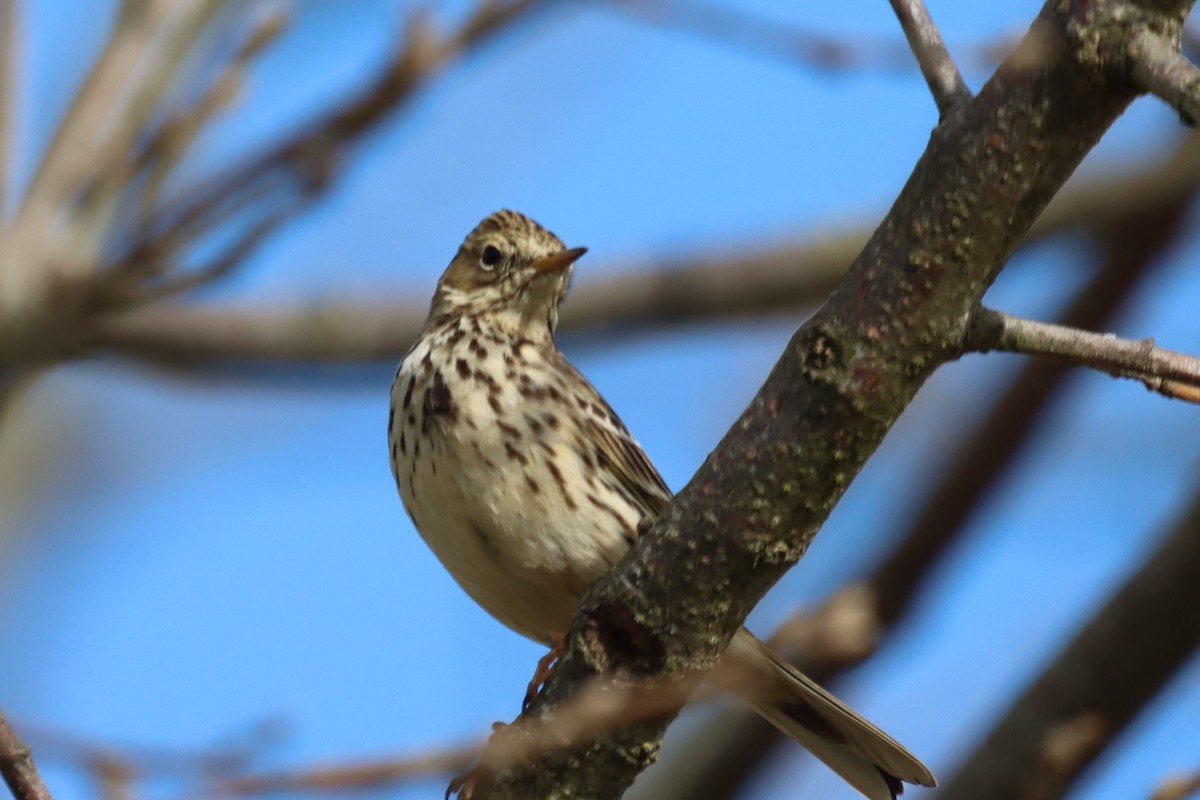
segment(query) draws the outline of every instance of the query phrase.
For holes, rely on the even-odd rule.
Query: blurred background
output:
[[[521,209],[587,253],[564,311],[561,346],[618,410],[675,490],[681,488],[755,392],[792,332],[823,299],[905,181],[938,118],[890,8],[879,0],[800,5],[766,0],[440,3],[214,0],[0,0],[0,214],[0,706],[30,745],[56,798],[175,797],[235,793],[229,778],[409,757],[479,741],[492,721],[513,719],[541,648],[504,629],[471,603],[424,548],[399,502],[388,467],[385,429],[391,374],[420,323],[436,279],[466,233],[497,207]],[[763,637],[858,579],[885,583],[889,607],[867,645],[816,666],[844,698],[949,779],[1080,629],[1182,524],[1199,488],[1200,414],[1130,382],[989,354],[939,370],[841,503],[808,554],[755,611],[749,626]],[[1200,248],[1192,199],[1200,184],[1200,145],[1161,102],[1141,99],[1108,134],[988,295],[990,306],[1200,352]],[[1200,769],[1200,661],[1182,656],[1166,668],[1129,726],[1084,727],[1071,798],[1147,798],[1171,776]],[[712,702],[688,711],[672,729],[663,758],[634,788],[644,797],[851,798],[855,793],[794,745],[701,758],[701,740],[743,718]],[[933,0],[929,9],[974,90],[1037,14],[1040,3]],[[364,790],[381,797],[441,797],[448,773],[434,770]],[[703,765],[717,765],[730,786],[670,791]],[[1197,625],[1165,616],[1185,638]]]

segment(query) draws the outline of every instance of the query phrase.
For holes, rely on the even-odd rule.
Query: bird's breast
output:
[[[638,513],[624,498],[613,495],[597,472],[593,449],[577,419],[570,374],[557,369],[536,343],[457,328],[419,342],[401,364],[392,389],[392,417],[389,429],[393,469],[402,498],[421,536],[468,593],[495,616],[519,632],[540,640],[566,627],[582,592],[626,550],[638,524]]]

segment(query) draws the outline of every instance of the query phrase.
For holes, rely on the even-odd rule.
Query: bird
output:
[[[521,213],[502,209],[486,217],[467,235],[438,282],[422,331],[400,363],[391,388],[388,434],[391,468],[403,503],[419,535],[465,592],[503,625],[545,646],[559,644],[586,589],[622,557],[648,523],[660,515],[672,493],[639,443],[599,392],[564,356],[554,340],[560,310],[574,265],[587,249],[570,248],[543,226]],[[933,773],[903,746],[804,675],[742,627],[721,659],[737,667],[744,698],[760,715],[800,743],[869,800],[894,800],[906,783],[935,787]]]

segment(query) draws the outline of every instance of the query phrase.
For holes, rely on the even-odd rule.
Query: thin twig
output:
[[[404,106],[427,81],[450,62],[481,46],[544,2],[540,0],[481,0],[461,26],[442,38],[432,33],[419,15],[411,17],[403,46],[361,93],[286,137],[266,151],[223,170],[202,185],[185,188],[153,216],[125,250],[120,263],[136,263],[145,258],[165,258],[204,234],[213,230],[251,202],[263,206],[264,219],[273,202],[288,206],[298,194],[310,202],[328,184],[342,151],[384,119]]]
[[[481,775],[542,755],[570,748],[596,735],[674,712],[698,692],[702,676],[692,675],[675,680],[620,683],[600,677],[587,685],[570,701],[553,712],[536,719],[523,718],[513,725],[497,725],[487,744],[487,759],[473,774]],[[476,760],[484,750],[483,742],[440,748],[419,755],[294,771],[242,776],[222,780],[207,788],[212,796],[226,797],[285,792],[321,792],[386,788],[400,783],[459,772]],[[714,682],[701,688],[705,698],[739,680],[741,676],[730,671],[717,673]]]
[[[967,350],[977,352],[1000,351],[1050,357],[1072,365],[1090,367],[1114,376],[1140,380],[1151,390],[1169,397],[1200,403],[1200,358],[1158,347],[1152,339],[1138,340],[1121,339],[1111,334],[1100,334],[1063,326],[1026,319],[980,306],[971,316],[966,341]]]
[[[12,794],[15,800],[51,800],[51,796],[36,768],[29,747],[20,740],[9,724],[2,712],[0,712],[0,773]]]
[[[944,44],[940,33],[921,0],[890,0],[935,101],[941,117],[945,117],[956,108],[971,100],[972,95]]]
[[[861,37],[840,37],[824,35],[751,14],[740,9],[707,2],[682,2],[678,0],[612,0],[606,5],[624,12],[634,19],[647,24],[681,30],[754,53],[771,55],[791,64],[802,63],[819,69],[843,71],[853,69],[911,70],[911,54],[907,46],[895,40],[862,41]]]
[[[85,198],[72,210],[63,238],[70,257],[64,260],[79,275],[99,268],[98,257],[120,208],[123,191],[136,173],[130,166],[138,138],[143,134],[172,80],[176,78],[184,59],[191,51],[194,43],[226,0],[192,0],[187,4],[176,1],[171,16],[164,17],[156,34],[148,41],[141,68],[129,85],[120,88],[126,95],[118,113],[112,117],[103,134],[96,137],[85,161],[78,166],[74,174],[64,176]]]
[[[126,1],[122,6],[115,28],[100,56],[73,100],[42,158],[26,191],[20,212],[21,239],[31,248],[39,245],[57,214],[67,205],[73,193],[82,189],[84,175],[97,167],[95,140],[127,106],[130,96],[126,89],[131,83],[163,22],[171,12],[171,4],[162,0]]]
[[[482,750],[479,745],[442,748],[423,754],[299,770],[247,775],[218,781],[205,789],[204,795],[212,797],[245,797],[265,794],[372,790],[392,787],[405,782],[454,774],[468,768]]]
[[[1130,72],[1133,79],[1142,89],[1155,95],[1176,109],[1185,124],[1194,127],[1200,119],[1200,70],[1179,52],[1178,48],[1159,36],[1147,30],[1140,30],[1133,38],[1129,47]]]
[[[792,65],[800,64],[817,69],[836,72],[873,70],[892,72],[909,72],[915,67],[912,51],[906,43],[894,38],[873,38],[862,34],[830,35],[812,31],[736,7],[712,3],[675,0],[610,0],[603,7],[620,10],[634,20],[654,26],[701,36],[716,43],[735,47],[745,52],[775,58]],[[965,48],[973,65],[992,68],[1017,41],[1013,36],[1002,36],[992,41],[980,42]]]
[[[35,747],[43,761],[80,765],[98,776],[123,776],[130,781],[162,779],[214,782],[246,771],[263,752],[281,737],[279,720],[265,719],[238,734],[230,741],[196,751],[103,742],[63,731],[28,724],[22,725],[27,739]]]

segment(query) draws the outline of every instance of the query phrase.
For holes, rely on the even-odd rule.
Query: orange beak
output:
[[[566,269],[587,252],[587,248],[580,247],[566,250],[537,260],[530,265],[533,270],[539,273],[546,273],[559,272]]]

